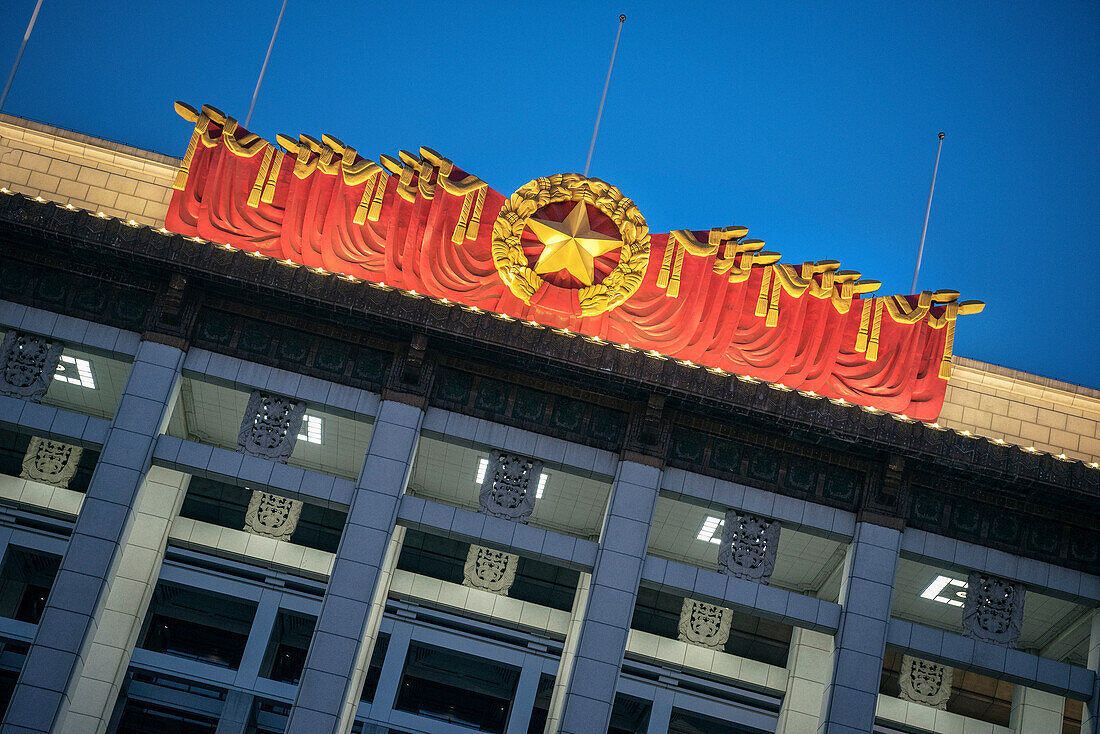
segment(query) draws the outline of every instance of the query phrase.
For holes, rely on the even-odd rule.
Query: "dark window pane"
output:
[[[269,641],[261,668],[260,676],[296,685],[299,681],[316,621],[313,616],[280,610]]]
[[[59,557],[9,546],[0,570],[0,616],[11,618],[28,623],[37,624],[44,609],[49,592],[61,562]]]
[[[376,642],[365,678],[361,697],[362,701],[373,703],[389,643],[390,637],[387,633],[380,633]]]
[[[156,588],[146,621],[146,625],[140,647],[153,651],[175,655],[234,669],[239,666],[255,611],[255,604],[221,595],[161,582]]]
[[[616,694],[608,730],[608,734],[643,734],[647,731],[651,709],[651,702],[641,699],[621,694]]]
[[[148,703],[129,700],[126,705],[116,734],[215,734],[217,723],[215,719]]]

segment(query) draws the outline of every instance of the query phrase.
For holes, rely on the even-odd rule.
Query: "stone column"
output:
[[[1094,610],[1092,620],[1087,667],[1095,674],[1092,694],[1090,700],[1086,702],[1083,711],[1082,734],[1100,734],[1100,610]]]
[[[579,624],[573,626],[567,644],[573,655],[563,655],[546,731],[580,734],[605,731],[609,724],[616,686],[624,654],[661,478],[661,469],[624,459],[619,463],[611,493],[595,564]]]
[[[842,609],[838,631],[835,636],[830,678],[822,704],[818,733],[823,734],[867,734],[873,727],[894,583],[902,533],[898,530],[860,520],[856,525],[855,533],[846,557],[840,597]]]
[[[353,724],[365,674],[380,624],[390,580],[399,553],[403,532],[395,532],[397,513],[415,455],[424,410],[417,407],[385,398],[381,403],[333,567],[286,730],[287,734],[348,734]]]
[[[1040,732],[1048,732],[1057,733],[1062,731],[1065,701],[1062,696],[1030,688],[1017,684],[1013,690],[1013,696],[1009,726],[1014,734],[1032,734]]]
[[[145,340],[140,345],[40,623],[4,719],[3,734],[19,732],[103,732],[128,665],[129,657],[159,571],[171,518],[177,513],[186,489],[186,476],[169,470],[150,470],[152,451],[161,427],[166,423],[184,354],[180,348]]]
[[[788,680],[777,723],[776,734],[816,734],[820,721],[821,706],[826,692],[827,682],[831,676],[833,637],[827,634],[796,627],[792,633],[787,665]]]

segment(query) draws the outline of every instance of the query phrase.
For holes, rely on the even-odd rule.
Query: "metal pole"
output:
[[[625,14],[619,15],[619,24],[608,70],[602,94],[592,137],[586,160],[583,176],[588,176],[602,114],[607,94],[614,64],[622,28],[626,18]]]
[[[283,0],[279,15],[261,69],[244,125],[246,129],[248,128],[265,74],[267,68],[286,7],[287,0]]]
[[[34,26],[43,0],[37,0],[36,4],[20,46],[14,63],[0,98],[0,111],[2,111],[25,49]]]
[[[910,291],[913,294],[917,293],[917,284],[922,258],[925,240],[930,214],[933,195],[943,141],[947,135],[941,131],[938,135],[939,141],[930,189],[918,251],[913,279]]]

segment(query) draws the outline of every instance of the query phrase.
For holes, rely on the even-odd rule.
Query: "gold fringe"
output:
[[[768,266],[763,269],[760,291],[755,310],[756,317],[763,317],[767,315],[768,309],[768,295],[770,290],[772,278],[772,266]]]
[[[487,185],[478,190],[477,197],[466,233],[466,239],[475,240],[478,236],[481,218],[486,197]]]
[[[264,184],[266,179],[273,155],[274,150],[273,146],[268,145],[264,153],[258,173],[247,200],[247,205],[253,208],[258,208],[264,188]]]
[[[952,371],[952,361],[953,345],[955,329],[955,320],[950,320],[947,324],[947,332],[945,336],[944,351],[941,359],[938,376],[943,379],[949,379]]]
[[[858,352],[865,352],[867,348],[869,326],[871,313],[875,305],[875,299],[863,300],[863,307],[861,312],[859,328],[854,348]]]
[[[363,225],[368,218],[371,196],[377,184],[377,178],[382,171],[378,170],[368,178],[364,186],[363,193],[360,200],[353,217],[353,222],[358,225]]]
[[[467,224],[467,218],[469,217],[472,204],[473,193],[471,192],[463,197],[463,207],[458,221],[454,229],[451,240],[454,245],[461,245],[466,236]]]
[[[771,296],[768,307],[766,320],[765,323],[767,327],[775,327],[778,322],[780,293],[784,287],[782,279],[778,277],[778,271],[773,279]]]
[[[670,234],[664,251],[662,263],[656,283],[658,287],[664,289],[668,286],[671,269],[672,259],[677,247],[677,242],[674,237]]]
[[[884,307],[884,298],[876,298],[874,320],[871,326],[871,331],[866,352],[866,359],[869,361],[877,361],[882,315]]]
[[[204,115],[200,115],[195,124],[195,127],[187,148],[185,155],[177,172],[173,184],[173,189],[178,190],[182,190],[185,188],[190,166],[199,141],[208,128],[210,120]]]
[[[377,222],[379,218],[382,205],[389,179],[388,175],[383,173],[379,177],[379,181],[376,186],[374,196],[368,216],[369,221],[373,222]]]
[[[283,151],[275,151],[272,164],[270,169],[265,187],[260,201],[267,204],[272,204],[275,194],[275,190],[284,156]]]

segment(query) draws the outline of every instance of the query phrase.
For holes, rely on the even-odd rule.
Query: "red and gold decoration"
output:
[[[277,136],[279,147],[242,129],[234,119],[207,105],[199,111],[179,102],[175,109],[194,126],[166,219],[168,229],[292,263],[394,287],[646,353],[653,357],[762,380],[927,421],[935,420],[943,404],[957,316],[981,312],[981,301],[960,302],[957,291],[924,292],[918,295],[871,297],[880,284],[829,260],[788,265],[740,226],[652,235],[637,205],[609,183],[571,173],[533,179],[508,199],[428,147],[370,161],[334,137]]]

